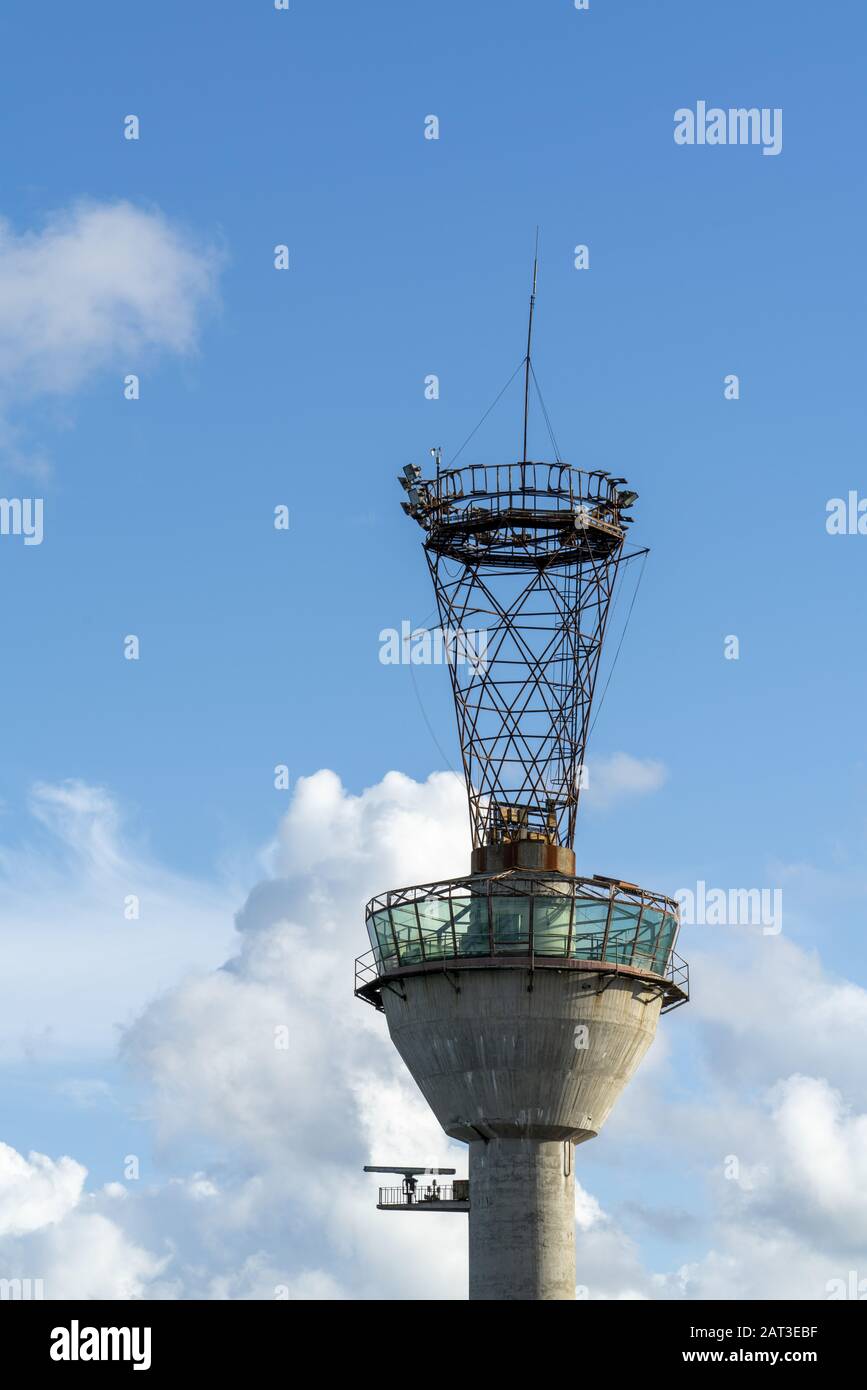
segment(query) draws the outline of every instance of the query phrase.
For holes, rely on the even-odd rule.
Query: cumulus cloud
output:
[[[0,1237],[0,1276],[50,1271],[65,1289],[85,1259],[92,1259],[94,1296],[168,1298],[460,1299],[466,1297],[466,1223],[453,1216],[406,1219],[375,1211],[376,1180],[361,1173],[364,1162],[416,1162],[466,1171],[465,1149],[444,1137],[391,1046],[382,1017],[351,996],[351,961],[364,947],[363,904],[375,891],[466,870],[465,806],[460,782],[441,773],[420,784],[396,772],[356,796],[330,771],[302,780],[264,858],[268,874],[247,894],[216,970],[207,958],[151,1000],[124,1034],[123,1056],[145,1087],[146,1107],[164,1166],[181,1177],[111,1183],[95,1194],[82,1190],[83,1169],[71,1159],[7,1158],[9,1191],[32,1191],[35,1228]],[[591,1299],[826,1297],[829,1282],[856,1268],[867,1237],[867,1120],[860,1068],[864,991],[824,972],[818,959],[789,940],[746,933],[708,939],[699,957],[700,991],[656,1045],[602,1138],[627,1166],[632,1143],[646,1175],[663,1170],[689,1177],[690,1193],[643,1184],[641,1201],[601,1201],[584,1160],[576,1195],[579,1283]],[[112,798],[98,789],[72,784],[38,790],[33,807],[61,869],[45,873],[44,846],[0,854],[0,882],[23,881],[18,905],[58,893],[61,878],[75,906],[116,891],[133,870],[175,901],[167,915],[177,924],[202,888],[168,876],[131,844]],[[659,1233],[683,1241],[690,1258],[647,1258],[644,1240]],[[92,1067],[81,1092],[84,1102],[99,1096]],[[211,891],[213,921],[221,920],[226,898]]]
[[[203,311],[214,302],[223,255],[220,249],[196,239],[157,210],[138,207],[126,201],[103,202],[81,201],[52,215],[40,230],[17,233],[8,222],[0,219],[0,451],[9,465],[27,466],[28,452],[21,425],[9,423],[9,412],[40,396],[69,396],[97,373],[110,369],[120,378],[129,372],[137,372],[157,353],[187,354],[195,348]],[[38,451],[31,465],[44,472],[45,457]]]
[[[76,976],[76,957],[83,957],[82,977],[97,975],[92,995],[83,982],[64,1023],[82,1028],[80,1014],[91,1013],[86,1030],[119,1015],[118,994],[131,1001],[142,987],[141,966],[123,958],[140,926],[122,921],[123,890],[143,883],[142,914],[157,895],[165,904],[165,928],[182,926],[191,955],[198,935],[187,918],[194,904],[202,925],[210,912],[211,946],[173,989],[145,987],[154,999],[125,1037],[123,1056],[148,1085],[147,1109],[167,1163],[184,1166],[190,1149],[200,1148],[192,1178],[159,1184],[112,1183],[100,1194],[84,1198],[60,1224],[94,1247],[104,1268],[99,1288],[116,1287],[112,1249],[130,1246],[126,1296],[171,1297],[377,1297],[466,1296],[465,1222],[438,1218],[424,1235],[428,1259],[420,1263],[417,1231],[376,1211],[376,1182],[361,1171],[367,1161],[461,1162],[392,1052],[381,1017],[352,997],[351,961],[364,948],[363,909],[367,895],[431,871],[458,872],[466,858],[463,791],[453,776],[436,774],[423,785],[394,773],[359,796],[350,796],[331,772],[301,782],[288,815],[264,855],[273,873],[250,893],[237,917],[238,937],[224,931],[221,957],[213,961],[226,904],[220,893],[162,871],[128,835],[115,802],[104,790],[77,783],[35,789],[32,806],[43,840],[0,852],[0,915],[20,978],[38,982],[46,954],[55,960],[57,990]],[[50,1267],[65,1238],[61,1231],[50,1249],[0,1249],[0,1275]],[[36,991],[36,1013],[51,1015],[59,1000],[42,978]],[[73,1099],[100,1100],[91,1069],[85,1086],[70,1082]],[[160,953],[177,967],[177,948],[160,932]],[[106,954],[107,932],[120,932],[121,954]],[[66,951],[54,935],[58,922],[69,939]],[[22,912],[30,927],[22,960]]]
[[[268,856],[270,871],[327,886],[339,885],[341,891],[354,887],[356,902],[400,883],[424,882],[468,872],[468,815],[464,782],[452,773],[434,773],[422,784],[394,770],[360,795],[349,795],[334,772],[323,770],[310,777],[300,779],[290,808],[282,822]]]
[[[254,887],[236,918],[241,948],[217,973],[201,975],[154,1002],[125,1037],[124,1053],[156,1082],[155,1117],[165,1138],[193,1122],[202,1132],[248,1151],[285,1161],[287,1152],[312,1152],[311,1146],[346,1148],[346,1114],[354,1110],[353,1089],[364,1086],[366,1071],[383,1052],[384,1024],[368,1007],[352,998],[351,964],[366,948],[363,906],[373,893],[419,878],[422,868],[455,872],[466,855],[465,834],[458,812],[466,809],[455,777],[435,773],[422,785],[394,772],[359,796],[347,793],[334,773],[323,771],[299,781],[292,804],[265,856],[274,874]]]
[[[352,996],[351,961],[365,950],[364,903],[375,892],[438,872],[457,872],[466,855],[463,792],[453,775],[435,774],[423,785],[394,772],[359,796],[347,793],[333,773],[323,771],[300,781],[290,808],[265,856],[274,875],[255,887],[237,916],[241,948],[219,971],[194,978],[154,1002],[124,1037],[125,1060],[150,1083],[152,1119],[165,1154],[177,1156],[188,1139],[206,1139],[231,1163],[256,1172],[256,1182],[224,1195],[223,1212],[240,1207],[249,1232],[268,1214],[295,1229],[294,1251],[283,1250],[282,1284],[325,1277],[314,1258],[327,1253],[331,1274],[339,1270],[340,1296],[422,1297],[433,1288],[444,1298],[466,1296],[465,1232],[460,1223],[437,1219],[425,1234],[430,1261],[418,1266],[418,1237],[407,1225],[376,1213],[376,1182],[360,1171],[367,1162],[407,1162],[456,1166],[466,1159],[444,1136],[387,1042],[384,1020]],[[279,1254],[267,1243],[256,1254],[270,1271],[280,1266]]]
[[[80,1197],[86,1174],[85,1169],[68,1157],[62,1157],[56,1162],[41,1154],[33,1153],[26,1159],[8,1145],[0,1143],[0,1236],[24,1234],[57,1222],[76,1205]]]
[[[693,1023],[700,1023],[706,1042],[705,1057],[718,1085],[763,1086],[796,1072],[826,1079],[844,1088],[851,1100],[867,1107],[867,1078],[862,1061],[867,1052],[867,988],[825,969],[816,950],[806,949],[784,935],[765,936],[758,930],[691,927],[682,933],[679,948],[688,958],[701,987],[689,1007]]]
[[[143,1296],[146,1287],[159,1275],[165,1263],[130,1241],[120,1227],[94,1208],[94,1199],[83,1193],[86,1169],[68,1156],[53,1159],[35,1152],[26,1157],[0,1142],[0,1279],[41,1280],[44,1297],[50,1298],[130,1298]]]
[[[827,1252],[849,1250],[854,1254],[867,1250],[867,1113],[857,1113],[825,1079],[795,1074],[777,1084],[770,1093],[771,1127],[762,1179],[752,1186],[752,1206],[766,1218],[777,1220]]]
[[[641,1223],[628,1203],[609,1213],[596,1202],[582,1226],[583,1195],[578,1201],[578,1279],[588,1299],[826,1299],[834,1287],[847,1288],[865,1276],[864,1253],[867,1243],[867,1184],[865,1180],[865,1141],[867,1114],[854,1112],[825,1080],[795,1075],[772,1085],[755,1097],[737,1090],[713,1092],[690,1118],[687,1104],[671,1105],[657,1097],[640,1138],[645,1163],[659,1146],[652,1126],[677,1136],[672,1151],[680,1173],[693,1177],[705,1167],[700,1206],[696,1212],[660,1213],[659,1226],[669,1235],[678,1228],[687,1231],[692,1245],[700,1232],[706,1242],[706,1252],[671,1269],[652,1268],[634,1235]],[[645,1223],[655,1224],[652,1206],[640,1213]]]
[[[463,1149],[448,1146],[388,1044],[381,1020],[349,1001],[344,966],[359,949],[362,901],[384,887],[460,871],[464,847],[462,788],[455,778],[435,776],[420,785],[394,772],[358,797],[348,794],[332,772],[303,780],[266,856],[273,876],[256,886],[238,915],[242,949],[217,976],[190,983],[152,1006],[126,1037],[126,1051],[155,1083],[155,1115],[165,1141],[175,1145],[185,1131],[205,1132],[226,1151],[258,1164],[260,1185],[246,1202],[277,1201],[274,1173],[283,1171],[283,1194],[296,1180],[304,1185],[307,1216],[316,1219],[327,1269],[339,1269],[344,1296],[461,1297],[465,1284],[465,1231],[394,1225],[373,1211],[373,1193],[357,1175],[362,1162],[414,1161],[462,1167]],[[797,1276],[787,1271],[787,1286],[817,1298],[844,1257],[846,1240],[820,1241],[808,1213],[823,1211],[793,1108],[809,1105],[808,1084],[824,1097],[827,1139],[839,1165],[852,1170],[848,1204],[840,1197],[841,1224],[857,1214],[859,1121],[830,1106],[825,1082],[778,1083],[792,1028],[788,1011],[768,1010],[761,972],[774,973],[777,989],[816,1001],[830,987],[817,962],[790,941],[781,942],[757,936],[737,942],[746,959],[704,961],[700,975],[719,984],[700,995],[689,1045],[705,1060],[710,1087],[683,1100],[672,1074],[679,1058],[669,1039],[657,1047],[662,1061],[635,1081],[621,1135],[637,1134],[645,1154],[676,1136],[686,1162],[705,1178],[708,1207],[692,1227],[709,1229],[707,1256],[667,1271],[647,1267],[634,1234],[634,1212],[606,1212],[586,1181],[578,1185],[579,1280],[591,1298],[741,1297],[747,1280],[758,1298],[776,1292],[777,1260],[798,1253]],[[822,1059],[829,1074],[839,1073],[845,1048],[829,1027]],[[739,1046],[749,1051],[758,1088],[749,1102],[741,1092]],[[734,1149],[742,1158],[739,1182],[724,1181],[721,1160]],[[285,1022],[295,1052],[274,1052],[273,1031]],[[749,973],[747,958],[759,976],[755,989],[732,987]],[[840,980],[838,1006],[857,988]],[[311,1254],[302,1242],[297,1256],[306,1268]],[[756,1261],[754,1246],[764,1238],[764,1257]],[[653,1229],[653,1208],[644,1224]]]
[[[0,1237],[0,1278],[6,1280],[41,1281],[41,1296],[47,1299],[133,1299],[158,1295],[158,1280],[169,1259],[169,1255],[157,1256],[132,1240],[120,1225],[94,1209],[94,1199],[85,1195],[76,1206],[56,1221],[42,1223],[32,1231],[15,1239]]]

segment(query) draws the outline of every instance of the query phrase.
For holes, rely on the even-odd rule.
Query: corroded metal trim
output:
[[[377,913],[424,899],[434,898],[463,900],[475,896],[508,896],[526,898],[532,896],[565,896],[570,889],[573,897],[607,904],[612,896],[615,900],[659,909],[679,919],[678,902],[663,894],[621,881],[527,869],[512,869],[492,874],[477,874],[394,889],[373,897],[366,905],[365,920]]]
[[[486,957],[459,957],[448,962],[448,971],[456,973],[465,970],[518,969],[529,971],[536,969],[573,970],[605,976],[610,978],[623,977],[639,980],[660,988],[663,995],[663,1013],[689,1001],[689,973],[687,963],[672,953],[668,974],[662,975],[637,967],[621,965],[605,960],[581,960],[556,957],[498,955]],[[394,981],[420,975],[443,972],[443,962],[423,962],[391,969],[381,975],[372,974],[374,967],[367,959],[375,954],[372,950],[356,960],[356,995],[382,1011],[381,989],[392,987]]]

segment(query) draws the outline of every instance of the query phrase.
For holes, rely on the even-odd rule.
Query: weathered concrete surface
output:
[[[385,988],[383,1001],[391,1038],[445,1132],[465,1142],[488,1138],[581,1142],[598,1134],[617,1098],[635,1072],[654,1036],[661,1006],[659,991],[625,975],[609,978],[578,970],[537,969],[529,991],[527,969],[483,968],[405,977],[399,983],[407,998]]]
[[[573,1153],[571,1143],[555,1142],[541,1143],[526,1139],[494,1139],[487,1143],[476,1141],[470,1145],[469,1300],[514,1300],[541,1301],[574,1299],[576,1282]]]

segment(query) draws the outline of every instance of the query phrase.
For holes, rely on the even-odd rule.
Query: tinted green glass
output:
[[[531,898],[493,894],[488,898],[487,894],[427,898],[374,912],[367,923],[370,942],[385,967],[404,966],[463,956],[488,956],[492,937],[494,954],[530,954]],[[662,974],[668,963],[677,929],[675,915],[638,903],[585,899],[540,894],[532,899],[532,948],[535,955],[590,960],[604,960]]]

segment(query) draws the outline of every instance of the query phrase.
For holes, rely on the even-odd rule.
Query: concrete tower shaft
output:
[[[469,1213],[469,1296],[471,1300],[567,1301],[576,1299],[575,1207],[573,1153],[571,1143],[541,1142],[529,1139],[494,1139],[488,1142],[476,1141],[469,1145],[469,1172],[472,1201]]]

